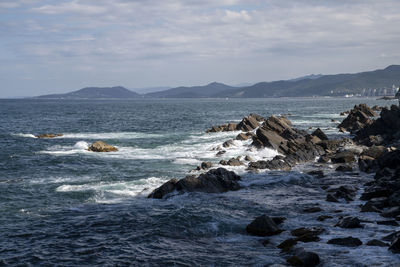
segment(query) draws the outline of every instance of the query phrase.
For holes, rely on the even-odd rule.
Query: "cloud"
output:
[[[341,71],[345,62],[346,72],[370,65],[374,68],[381,64],[393,64],[399,57],[397,45],[400,41],[400,2],[396,0],[374,1],[370,0],[360,1],[329,0],[325,1],[307,0],[282,1],[278,0],[223,0],[219,1],[205,0],[114,0],[68,0],[58,1],[17,0],[0,3],[1,12],[8,15],[1,23],[0,58],[32,66],[40,65],[45,73],[46,68],[62,73],[82,65],[81,70],[104,76],[104,72],[127,73],[127,69],[145,73],[135,80],[128,76],[120,76],[141,86],[154,82],[152,73],[159,71],[159,77],[165,74],[169,80],[158,80],[157,85],[178,83],[182,78],[179,73],[184,72],[188,83],[197,76],[188,74],[189,70],[211,80],[219,80],[216,73],[233,82],[274,79],[296,75],[318,67],[314,72],[326,72]],[[28,68],[25,76],[35,77]],[[293,67],[279,68],[289,63]]]

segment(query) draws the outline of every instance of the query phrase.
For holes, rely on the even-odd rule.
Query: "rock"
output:
[[[373,198],[386,197],[390,196],[392,194],[393,190],[385,187],[382,187],[378,185],[373,185],[375,186],[371,186],[365,189],[360,198],[362,200],[369,200]]]
[[[327,243],[330,244],[345,246],[350,247],[356,247],[362,245],[362,243],[360,240],[360,239],[349,236],[350,237],[342,238],[335,238],[328,241]]]
[[[244,133],[241,133],[237,135],[235,139],[238,140],[239,140],[243,141],[248,139],[250,137]]]
[[[381,216],[386,218],[395,217],[399,215],[400,215],[400,207],[398,206],[394,207],[392,207],[384,209],[380,215]]]
[[[212,128],[207,130],[206,129],[206,133],[218,132],[235,131],[237,127],[237,124],[235,123],[227,123],[229,124],[225,124],[217,126],[212,126]]]
[[[207,170],[205,169],[210,169],[212,167],[212,163],[210,162],[202,162],[200,167],[202,168],[200,169]]]
[[[320,241],[320,238],[316,235],[312,233],[307,233],[305,234],[300,236],[296,238],[296,241],[305,242],[316,242]]]
[[[360,220],[356,217],[352,217],[348,216],[350,217],[345,217],[338,222],[335,226],[338,226],[342,228],[362,228],[362,226],[360,224]]]
[[[317,128],[311,135],[318,137],[321,140],[328,140],[328,138],[324,132],[319,128]]]
[[[378,115],[375,112],[365,104],[359,104],[361,105],[356,106],[351,110],[350,110],[349,114],[338,126],[338,128],[343,128],[352,133],[358,131],[363,128],[372,123],[371,119],[368,117],[373,117]]]
[[[176,183],[179,181],[176,179],[172,179],[153,191],[148,197],[148,198],[152,198],[161,199],[168,194],[176,190]]]
[[[331,202],[339,202],[338,199],[331,194],[328,194],[326,198],[326,201]]]
[[[342,127],[339,127],[339,132],[344,133],[346,132],[346,129]]]
[[[291,248],[297,244],[297,241],[291,238],[286,240],[285,240],[276,247],[280,248],[283,252],[287,252],[290,251]]]
[[[62,134],[42,134],[35,136],[38,138],[51,138],[60,137],[64,135]]]
[[[107,144],[101,141],[95,141],[88,149],[89,151],[98,152],[112,152],[117,151],[119,150],[115,147]]]
[[[344,151],[336,154],[331,158],[331,161],[334,163],[351,163],[355,161],[355,157],[353,152],[349,151]]]
[[[283,223],[286,219],[285,217],[272,217],[272,220],[276,223],[274,224],[279,225]]]
[[[216,152],[216,156],[219,156],[217,157],[221,156],[226,153],[226,150],[223,150],[219,151],[217,154]]]
[[[251,156],[247,155],[246,155],[244,159],[246,161],[253,161],[253,158]]]
[[[234,145],[234,140],[230,139],[232,140],[228,140],[224,142],[222,146],[225,148],[228,148]]]
[[[266,215],[263,215],[258,217],[254,220],[246,227],[246,231],[250,234],[258,236],[269,236],[278,234],[282,232],[278,227],[273,220],[273,219]]]
[[[352,166],[346,165],[342,165],[338,166],[335,170],[339,172],[352,172],[353,170]]]
[[[301,227],[291,231],[291,234],[298,237],[303,235],[308,234],[318,235],[324,232],[324,229],[318,227],[314,227],[310,228]]]
[[[374,105],[371,109],[374,111],[381,111],[382,109],[383,108],[377,105]]]
[[[178,181],[169,181],[153,191],[148,197],[150,198],[154,198],[157,191],[157,198],[162,198],[165,196],[164,192],[170,192],[174,190],[181,192],[197,192],[216,193],[220,193],[228,191],[240,190],[240,186],[238,182],[240,180],[240,176],[237,175],[233,172],[222,168],[213,169],[196,177],[192,176],[188,176]]]
[[[286,140],[280,136],[280,135],[275,132],[271,130],[268,130],[263,128],[259,128],[256,132],[257,139],[261,142],[264,147],[272,148],[276,150],[280,151],[280,145],[286,143]]]
[[[227,161],[229,162],[226,162],[226,165],[233,166],[239,166],[244,165],[236,158],[232,158]]]
[[[363,151],[360,156],[367,156],[371,158],[376,159],[380,157],[383,153],[385,151],[385,147],[383,146],[373,146],[363,150]]]
[[[381,212],[380,209],[379,209],[372,204],[372,202],[368,201],[368,202],[364,204],[361,208],[361,212]]]
[[[398,236],[391,244],[389,247],[389,250],[392,252],[397,254],[400,253],[400,239]]]
[[[326,219],[330,219],[334,217],[327,215],[321,215],[317,217],[317,220],[320,221],[325,221]]]
[[[255,116],[253,115],[249,115],[251,116],[244,117],[241,122],[237,125],[236,129],[239,130],[246,132],[251,131],[258,127],[259,126],[259,122]],[[257,114],[256,116],[258,116]]]
[[[292,266],[299,266],[310,267],[317,266],[320,262],[320,260],[319,255],[313,252],[301,251],[300,253],[296,253],[296,255],[294,255],[287,260],[287,263],[291,265]]]
[[[322,211],[323,210],[319,207],[309,207],[311,208],[307,208],[303,209],[303,212],[306,213],[314,213]]]
[[[373,246],[386,247],[390,245],[382,241],[375,239],[374,239],[369,241],[365,244],[368,246]]]

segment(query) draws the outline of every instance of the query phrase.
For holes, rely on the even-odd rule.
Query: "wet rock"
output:
[[[390,234],[382,238],[382,240],[386,241],[393,242],[395,239],[400,237],[400,231],[396,231],[396,232]]]
[[[249,170],[256,169],[263,169],[276,170],[280,170],[289,171],[291,168],[291,166],[287,161],[283,160],[279,157],[275,157],[273,160],[265,161],[250,162],[249,165]]]
[[[358,189],[351,186],[340,186],[338,187],[334,187],[327,190],[327,192],[332,193],[332,196],[336,198],[337,199],[344,199],[348,202],[353,201],[357,190]]]
[[[339,127],[339,132],[344,133],[346,132],[346,129],[342,127]]]
[[[360,221],[357,217],[352,217],[348,216],[350,217],[345,217],[338,222],[335,226],[338,226],[342,228],[362,228],[362,224],[361,226]]]
[[[331,219],[334,217],[327,215],[321,215],[317,217],[317,220],[320,221],[325,221],[327,219]]]
[[[292,266],[301,266],[308,267],[317,266],[320,262],[320,260],[319,255],[313,252],[308,252],[303,250],[303,251],[297,253],[288,259],[287,262],[289,264]]]
[[[400,207],[398,206],[394,207],[392,207],[384,209],[380,215],[381,216],[386,218],[395,217],[399,215],[400,215]]]
[[[310,135],[318,137],[321,140],[328,140],[328,138],[324,132],[319,128],[318,128]]]
[[[273,220],[273,219],[266,215],[263,215],[258,217],[254,220],[246,227],[246,231],[250,234],[258,236],[267,236],[276,235],[282,232]]]
[[[349,247],[356,247],[362,245],[362,243],[360,239],[349,236],[350,237],[340,238],[336,238],[332,239],[327,242],[328,244],[332,244],[337,245]]]
[[[381,111],[382,109],[383,108],[377,105],[374,105],[371,109],[374,111]]]
[[[215,155],[219,157],[220,156],[221,156],[226,153],[226,150],[222,150],[220,151]]]
[[[338,166],[335,170],[339,172],[352,172],[353,170],[352,166],[348,165],[342,165]]]
[[[235,139],[238,140],[244,141],[245,140],[249,139],[249,136],[244,133],[241,133],[237,135]]]
[[[297,244],[297,241],[294,239],[290,238],[290,239],[285,240],[276,247],[279,248],[284,252],[286,252],[290,251],[291,248]]]
[[[206,129],[206,133],[221,132],[231,131],[235,131],[237,127],[237,124],[235,123],[227,123],[229,124],[225,124],[217,126],[212,126],[212,128],[207,130]]]
[[[362,204],[361,211],[362,212],[381,212],[381,210],[374,206],[372,202],[368,201],[368,202],[363,205]]]
[[[235,166],[239,166],[243,165],[240,161],[240,160],[236,158],[232,158],[230,159],[226,162],[227,163],[222,165]]]
[[[222,168],[212,169],[207,172],[202,174],[197,177],[191,176],[186,177],[177,181],[169,181],[153,191],[148,197],[153,199],[155,196],[156,191],[158,198],[162,198],[165,196],[164,192],[170,192],[174,190],[181,192],[198,192],[215,193],[219,193],[236,190],[240,189],[239,181],[240,177],[233,172]]]
[[[326,201],[331,202],[339,202],[338,199],[331,194],[328,194],[326,198]]]
[[[64,135],[62,134],[42,134],[35,136],[38,138],[51,138],[60,137]]]
[[[350,112],[348,116],[336,127],[341,128],[343,128],[352,133],[354,133],[372,123],[372,121],[369,117],[370,114],[367,114],[360,109],[358,109],[356,105]]]
[[[212,163],[210,162],[202,162],[200,166],[199,165],[198,170],[206,170],[211,168],[212,167]]]
[[[118,149],[116,147],[109,145],[104,142],[100,141],[95,141],[88,149],[89,151],[98,152],[111,152],[118,151]]]
[[[171,193],[176,190],[176,183],[179,181],[176,179],[172,179],[153,191],[148,197],[148,198],[152,198],[161,199],[165,196]]]
[[[386,187],[382,187],[378,185],[373,185],[373,186],[366,188],[364,192],[362,194],[360,198],[362,200],[369,200],[373,198],[386,197],[390,196],[392,193],[393,192],[392,189]]]
[[[296,241],[305,242],[316,242],[320,241],[320,238],[316,235],[312,233],[307,233],[305,234],[300,236],[296,238]]]
[[[375,239],[374,239],[369,241],[365,244],[368,246],[373,246],[386,247],[390,245],[382,241]]]
[[[355,161],[355,156],[353,152],[349,151],[344,151],[339,153],[338,153],[334,155],[331,159],[332,162],[335,163],[351,163]]]
[[[283,223],[287,218],[283,217],[271,217],[273,221],[274,221],[276,225],[279,225]]]
[[[314,213],[322,211],[323,210],[319,207],[309,207],[311,208],[307,208],[303,209],[303,212],[306,213]]]
[[[400,253],[400,238],[398,237],[394,239],[394,240],[389,247],[389,250],[392,252],[397,254]]]
[[[298,237],[303,235],[308,234],[318,235],[324,232],[324,229],[318,227],[314,227],[310,228],[301,227],[291,231],[291,234]]]
[[[253,158],[251,156],[247,155],[246,155],[244,159],[246,161],[253,161]]]
[[[367,156],[371,158],[375,159],[379,158],[385,151],[387,149],[383,146],[372,146],[362,151],[361,156]]]
[[[228,140],[224,142],[222,146],[225,148],[228,148],[234,145],[234,140]]]

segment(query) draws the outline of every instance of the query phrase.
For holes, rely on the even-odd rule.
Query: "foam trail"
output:
[[[15,136],[17,136],[27,138],[37,138],[36,136],[32,134],[18,133],[16,134],[12,134]]]
[[[154,134],[135,132],[114,132],[109,133],[66,133],[62,136],[56,138],[75,139],[130,139],[149,138],[159,138],[164,136],[166,135],[158,134]]]

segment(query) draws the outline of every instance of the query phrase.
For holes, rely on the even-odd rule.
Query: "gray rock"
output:
[[[338,222],[335,226],[338,226],[342,228],[362,228],[361,223],[360,225],[360,220],[356,217],[352,217],[348,216],[350,217],[345,217]]]
[[[273,220],[273,219],[266,215],[263,215],[258,217],[254,220],[246,227],[246,231],[250,234],[258,236],[269,236],[278,234],[282,232],[278,227]]]
[[[345,246],[350,247],[356,247],[362,245],[362,243],[360,239],[349,236],[350,237],[342,238],[335,238],[328,241],[327,243],[330,244]]]

